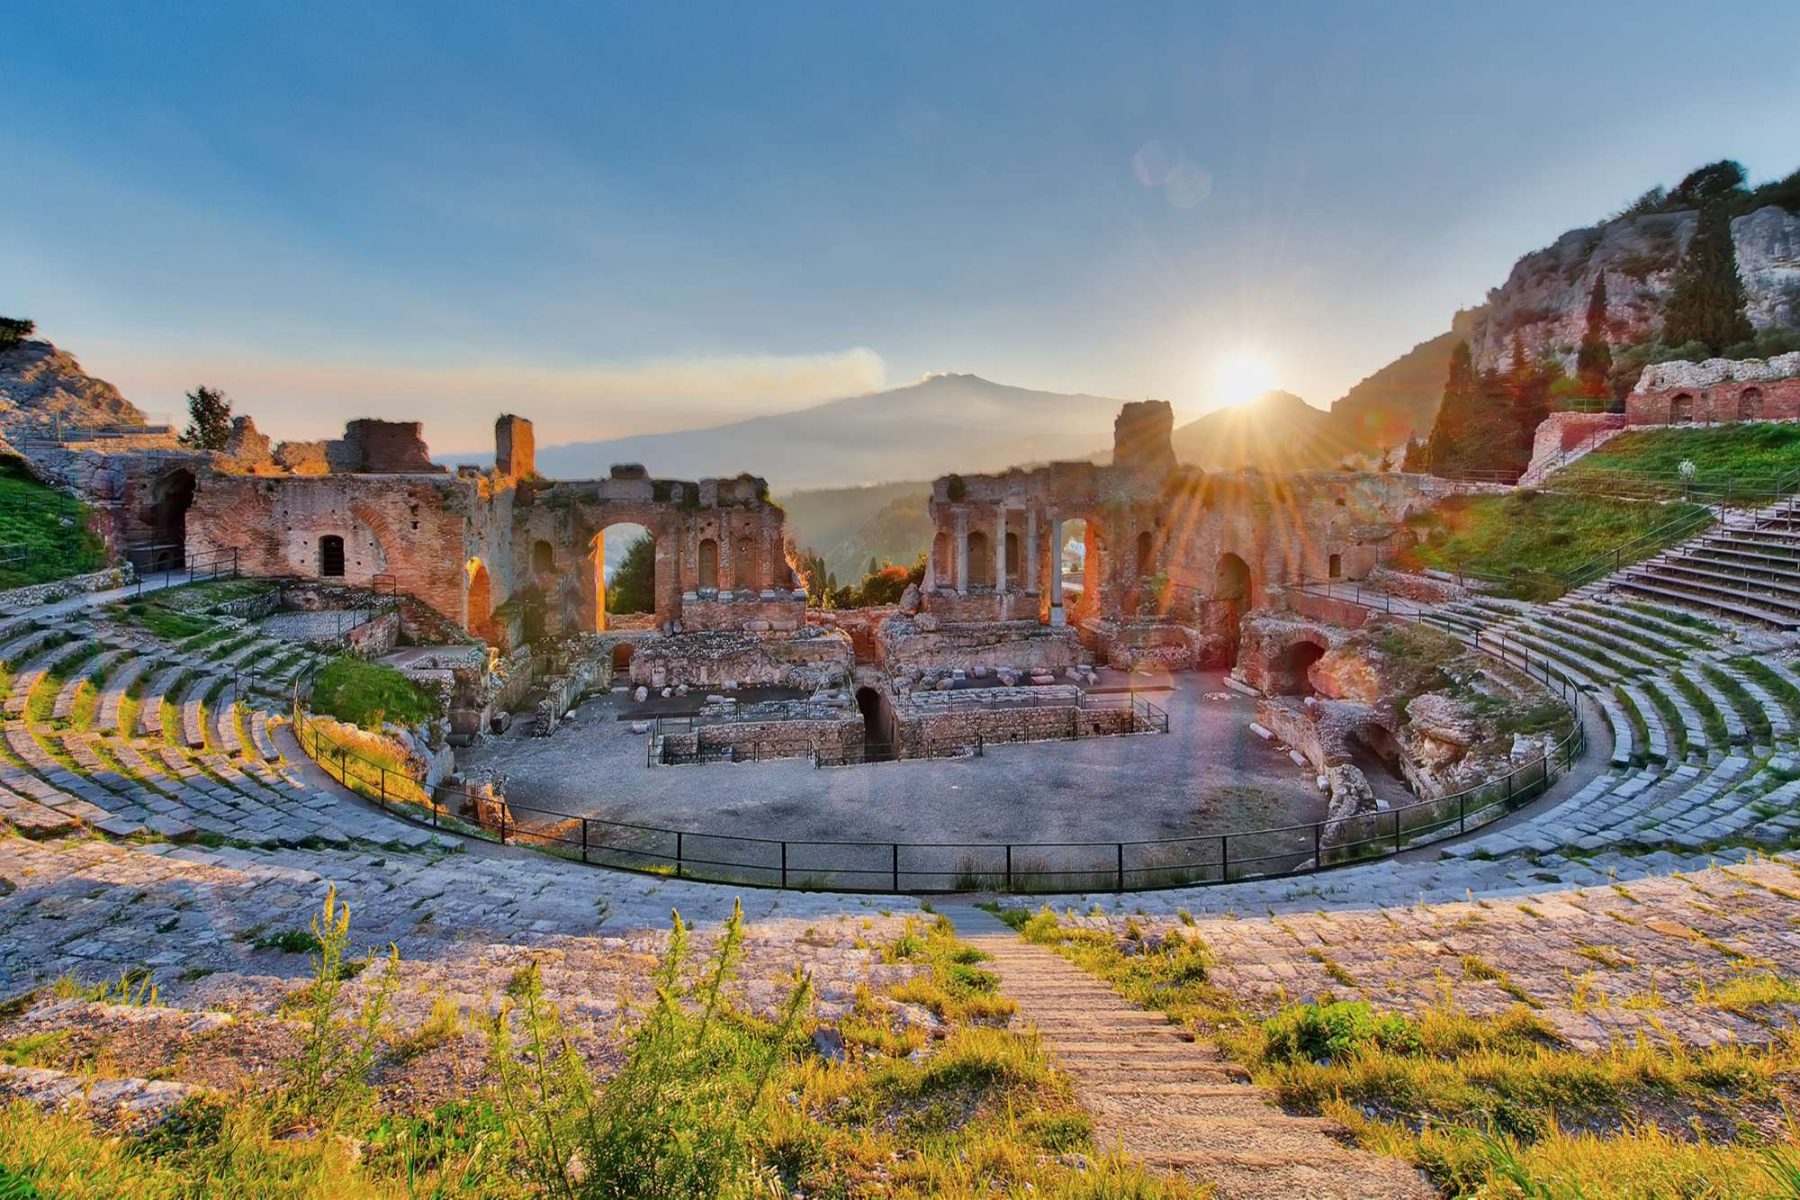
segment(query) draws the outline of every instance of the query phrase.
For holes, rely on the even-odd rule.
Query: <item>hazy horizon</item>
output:
[[[546,445],[709,426],[957,372],[1042,391],[1167,400],[1193,414],[1219,405],[1218,364],[1248,353],[1278,386],[1322,408],[1501,284],[1514,259],[1709,160],[1736,157],[1760,180],[1800,166],[1800,127],[1758,115],[1800,110],[1800,71],[1786,63],[1748,71],[1733,39],[1693,39],[1685,6],[1632,4],[1484,11],[1398,4],[1375,11],[1221,5],[1100,11],[1062,6],[613,10],[550,6],[525,23],[476,5],[249,11],[68,4],[9,26],[12,111],[0,147],[21,170],[0,229],[0,313],[22,316],[149,412],[177,413],[194,384],[220,386],[273,437],[323,437],[354,415],[420,420],[441,454],[476,453],[499,410],[531,415]],[[1800,34],[1800,11],[1774,4],[1736,6],[1769,46]]]

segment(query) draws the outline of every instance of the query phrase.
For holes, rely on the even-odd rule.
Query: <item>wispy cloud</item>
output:
[[[881,356],[866,348],[802,355],[721,355],[568,365],[490,359],[424,365],[374,361],[314,361],[247,353],[194,350],[177,357],[133,347],[101,345],[82,355],[90,371],[108,378],[144,410],[179,415],[183,393],[201,382],[227,390],[238,413],[253,415],[259,429],[275,438],[310,439],[336,435],[345,420],[361,417],[425,421],[427,439],[436,452],[490,449],[492,419],[503,411],[527,416],[536,423],[540,445],[709,425],[793,409],[884,387],[886,368]]]

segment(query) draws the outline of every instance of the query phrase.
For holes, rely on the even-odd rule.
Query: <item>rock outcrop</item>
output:
[[[1613,344],[1645,340],[1660,328],[1663,304],[1672,288],[1677,265],[1699,222],[1695,210],[1624,217],[1593,227],[1568,231],[1550,246],[1519,258],[1505,284],[1489,293],[1487,310],[1473,321],[1469,340],[1478,369],[1502,369],[1510,364],[1510,344],[1516,332],[1531,353],[1555,355],[1570,372],[1585,328],[1586,308],[1596,276],[1605,270]],[[1733,243],[1747,295],[1747,312],[1756,330],[1800,326],[1800,215],[1772,204],[1731,220]]]
[[[77,428],[145,424],[145,415],[111,384],[87,375],[73,356],[42,340],[27,340],[12,349],[0,351],[0,433],[15,443],[37,432],[47,432],[58,425]]]

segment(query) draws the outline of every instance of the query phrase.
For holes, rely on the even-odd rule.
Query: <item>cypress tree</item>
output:
[[[1588,306],[1584,334],[1578,350],[1576,367],[1580,396],[1592,398],[1606,398],[1611,395],[1608,380],[1612,367],[1612,357],[1607,332],[1608,298],[1604,270],[1597,275]]]
[[[1665,307],[1662,341],[1678,346],[1700,341],[1716,354],[1731,345],[1753,339],[1754,332],[1747,315],[1745,289],[1737,264],[1731,236],[1729,210],[1720,204],[1701,209],[1698,226],[1680,262],[1672,290]]]
[[[1452,350],[1441,405],[1425,451],[1428,469],[1435,473],[1455,468],[1467,426],[1474,416],[1477,399],[1477,384],[1471,350],[1466,339],[1458,341]]]

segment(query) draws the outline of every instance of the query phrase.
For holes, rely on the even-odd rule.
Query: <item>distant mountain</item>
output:
[[[1360,448],[1338,430],[1329,412],[1311,406],[1290,392],[1272,391],[1250,402],[1214,411],[1174,430],[1173,443],[1178,461],[1210,470],[1229,470],[1250,467],[1272,472],[1333,467]]]
[[[970,374],[933,375],[913,385],[828,402],[811,408],[704,429],[538,448],[538,470],[555,479],[603,476],[614,463],[641,463],[655,476],[690,479],[750,472],[766,477],[777,490],[838,487],[898,478],[929,478],[950,472],[986,472],[1028,462],[1086,456],[1097,445],[1110,445],[1112,422],[1123,401],[1099,396],[1045,392],[997,384]]]

